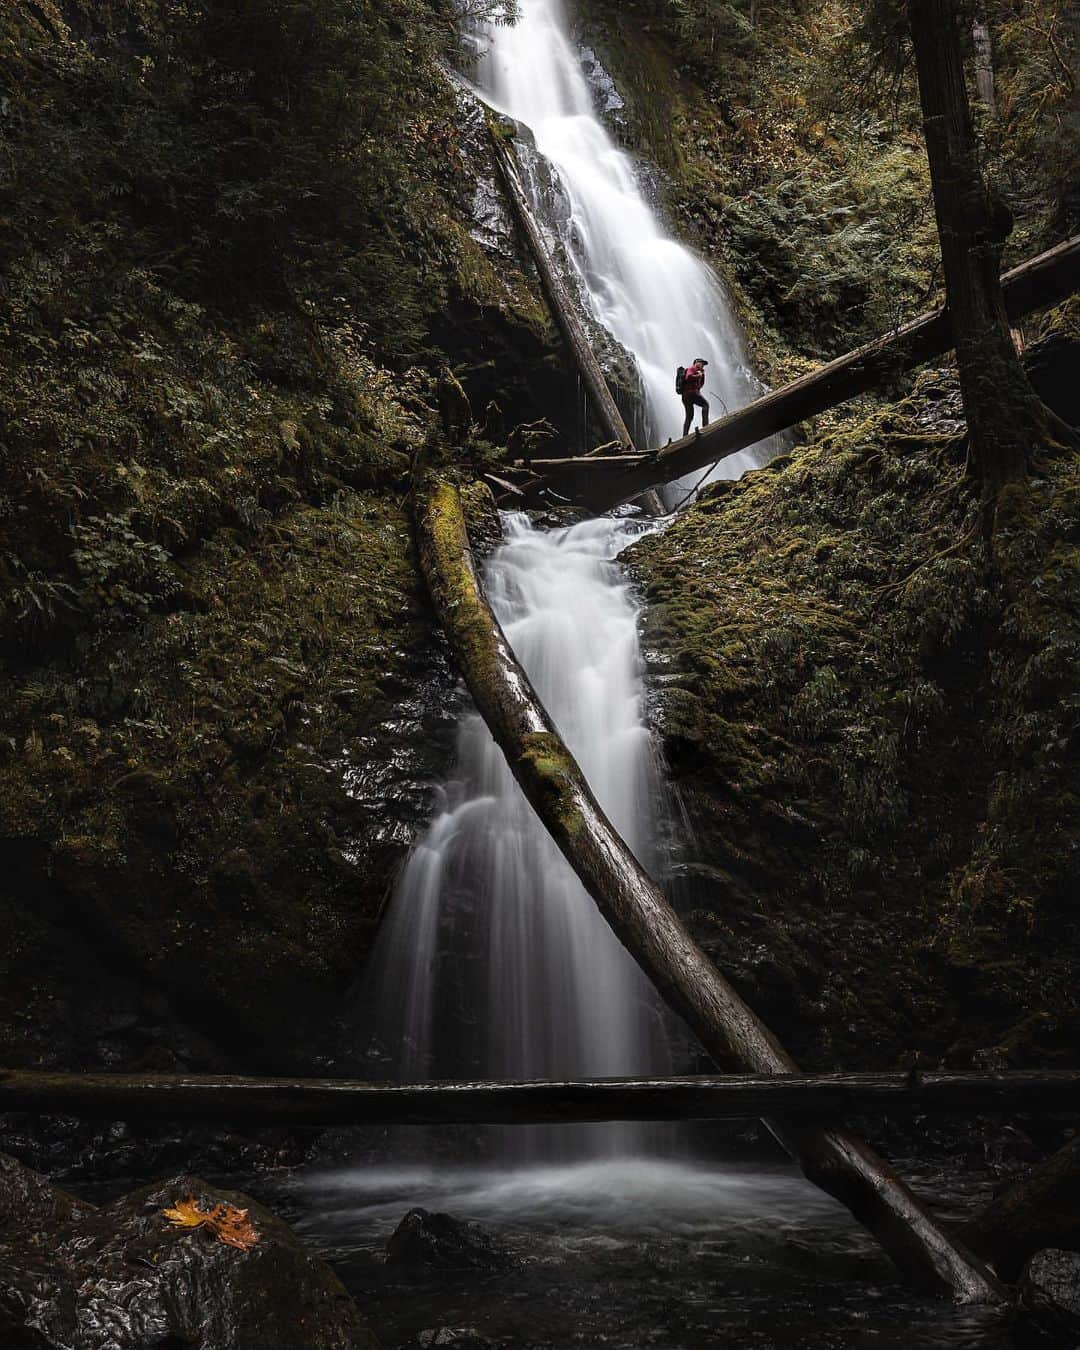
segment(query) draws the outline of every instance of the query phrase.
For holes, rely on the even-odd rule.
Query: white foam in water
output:
[[[485,1168],[364,1168],[306,1175],[302,1186],[316,1200],[320,1226],[327,1230],[355,1225],[370,1228],[397,1221],[407,1207],[443,1208],[458,1217],[497,1223],[512,1215],[514,1222],[534,1227],[554,1224],[646,1236],[651,1232],[694,1232],[747,1223],[775,1227],[794,1223],[839,1221],[847,1228],[847,1215],[837,1203],[789,1169],[759,1167],[741,1172],[729,1167],[694,1165],[636,1156],[560,1165],[507,1169]]]
[[[674,391],[674,368],[699,355],[710,361],[705,392],[713,419],[754,399],[763,389],[751,370],[730,300],[711,269],[689,249],[671,237],[645,195],[632,159],[617,147],[595,111],[578,48],[571,42],[561,0],[521,0],[516,24],[487,28],[476,80],[494,107],[531,128],[538,150],[554,170],[569,207],[568,218],[556,224],[583,297],[597,320],[634,356],[644,388],[646,433],[649,444],[659,445],[682,434],[683,404]],[[724,462],[717,476],[734,477],[767,461],[776,445],[753,447]],[[687,479],[687,487],[702,478],[700,473]]]

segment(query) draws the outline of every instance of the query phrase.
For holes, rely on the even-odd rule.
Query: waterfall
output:
[[[470,708],[459,729],[456,770],[430,828],[411,854],[380,935],[372,965],[379,1044],[389,1056],[388,1072],[394,1077],[594,1077],[668,1071],[663,1026],[655,993],[613,934],[532,811],[481,718]],[[485,565],[484,588],[517,656],[608,815],[641,860],[649,861],[656,785],[655,763],[645,721],[637,603],[614,558],[640,527],[608,517],[549,532],[535,529],[524,514],[506,519],[507,539]],[[504,1151],[533,1158],[594,1156],[642,1147],[644,1126],[543,1127],[505,1132]]]
[[[654,991],[612,933],[532,811],[478,714],[463,710],[455,768],[427,832],[407,861],[373,955],[367,990],[374,1017],[372,1070],[399,1079],[494,1077],[586,1077],[670,1072],[664,1014]],[[714,415],[757,394],[725,293],[707,266],[666,233],[638,183],[631,159],[617,148],[598,119],[558,0],[522,0],[516,26],[484,29],[478,75],[492,104],[529,127],[565,202],[563,212],[547,213],[549,229],[555,221],[583,300],[596,318],[632,355],[640,372],[648,434],[656,442],[681,433],[683,407],[674,392],[674,367],[700,355],[707,358]],[[512,646],[605,811],[645,866],[651,865],[660,783],[645,721],[637,603],[615,559],[641,526],[609,517],[544,532],[519,515],[506,518],[506,540],[486,563],[484,588]],[[602,1157],[642,1151],[655,1127],[587,1125],[498,1132],[502,1155],[543,1159]],[[722,466],[726,476],[762,461],[766,452],[751,451]]]
[[[579,51],[570,39],[562,0],[520,0],[518,22],[508,26],[487,26],[480,35],[476,77],[485,98],[501,112],[530,128],[561,201],[543,201],[536,176],[530,175],[536,215],[558,234],[582,299],[593,316],[634,358],[643,390],[643,430],[648,444],[659,445],[682,434],[683,406],[674,389],[675,368],[700,355],[709,361],[705,392],[713,418],[744,405],[763,391],[750,368],[741,332],[726,293],[710,267],[668,233],[644,193],[633,160],[616,145],[596,113]],[[775,446],[752,447],[724,463],[722,477],[735,477],[769,458]]]

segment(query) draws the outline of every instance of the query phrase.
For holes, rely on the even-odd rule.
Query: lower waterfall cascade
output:
[[[373,1071],[401,1079],[483,1074],[510,1077],[612,1075],[668,1071],[671,1064],[658,997],[607,926],[525,801],[491,736],[475,712],[459,728],[455,776],[443,786],[433,822],[410,856],[379,934],[366,1001],[375,1010]],[[539,212],[555,222],[582,296],[594,317],[632,354],[641,378],[647,433],[659,439],[682,414],[673,387],[674,364],[700,354],[710,359],[708,392],[725,408],[750,400],[758,391],[729,302],[710,268],[665,232],[640,183],[631,159],[615,145],[596,112],[560,0],[522,0],[515,24],[480,28],[479,84],[494,106],[528,126],[565,197],[565,213]],[[506,517],[507,539],[485,566],[485,589],[512,645],[604,809],[643,862],[654,848],[660,780],[647,726],[637,632],[638,606],[614,558],[631,541],[636,526],[608,517],[546,532],[519,515]],[[623,1150],[655,1130],[615,1125],[502,1131],[506,1148],[525,1154]],[[754,447],[724,464],[723,477],[735,476],[767,457]]]
[[[637,966],[616,939],[529,806],[479,714],[467,710],[458,732],[457,765],[429,830],[412,852],[392,902],[372,961],[377,1040],[396,1078],[614,1076],[670,1071],[659,1001]],[[505,517],[507,539],[485,564],[485,590],[514,650],[609,816],[643,862],[652,853],[659,778],[645,719],[637,601],[614,558],[642,528],[626,520],[602,518],[551,531],[534,528],[525,514]],[[500,1131],[513,1155],[574,1156],[624,1150],[641,1144],[647,1126],[547,1127]]]

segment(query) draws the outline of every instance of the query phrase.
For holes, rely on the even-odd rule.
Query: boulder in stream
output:
[[[433,1213],[421,1208],[414,1208],[406,1214],[387,1242],[387,1265],[408,1276],[419,1275],[430,1271],[501,1270],[510,1268],[515,1262],[482,1227],[472,1222],[459,1220],[446,1213]]]
[[[186,1174],[145,1188],[99,1208],[74,1199],[14,1160],[0,1154],[0,1345],[38,1350],[169,1350],[183,1346],[218,1350],[379,1350],[342,1284],[325,1263],[307,1252],[286,1224],[241,1193],[222,1190]],[[205,1227],[175,1227],[162,1211],[190,1198],[206,1213],[218,1205],[247,1210],[257,1239],[246,1250],[224,1243]]]
[[[476,1327],[441,1327],[420,1332],[417,1339],[421,1350],[440,1350],[444,1347],[453,1347],[453,1350],[504,1350],[502,1343],[495,1341],[483,1334]]]

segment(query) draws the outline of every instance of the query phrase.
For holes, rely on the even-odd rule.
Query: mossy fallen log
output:
[[[949,1115],[1013,1109],[1059,1111],[1080,1107],[1080,1072],[961,1072],[690,1076],[557,1081],[552,1080],[377,1083],[357,1079],[185,1074],[74,1073],[43,1070],[0,1070],[0,1113],[25,1112],[105,1120],[153,1120],[299,1127],[461,1124],[537,1124],[618,1121],[677,1121],[715,1119],[753,1119],[771,1115],[825,1122],[868,1113]]]
[[[528,800],[612,928],[671,1007],[683,1017],[721,1068],[768,1074],[798,1073],[796,1063],[696,944],[674,910],[609,821],[547,715],[483,595],[475,569],[458,488],[433,473],[425,473],[416,486],[414,509],[421,564],[440,620],[474,701]],[[906,1276],[919,1286],[967,1302],[995,1301],[1002,1296],[996,1279],[980,1260],[950,1238],[898,1177],[865,1143],[847,1132],[769,1118],[766,1123],[811,1180],[839,1200],[872,1231]]]
[[[1009,1186],[963,1229],[963,1237],[973,1250],[992,1262],[1000,1275],[1011,1281],[1018,1278],[1027,1259],[1043,1248],[1080,1249],[1080,1139],[1079,1135],[1057,1152]]]
[[[955,345],[949,311],[941,309],[924,315],[713,422],[707,427],[651,453],[579,459],[535,460],[531,468],[544,479],[541,484],[590,509],[602,512],[735,454],[756,443],[880,385],[885,380],[944,354]],[[1008,313],[1013,322],[1033,311],[1059,302],[1080,289],[1080,239],[1079,235],[1013,269],[1000,279]]]

